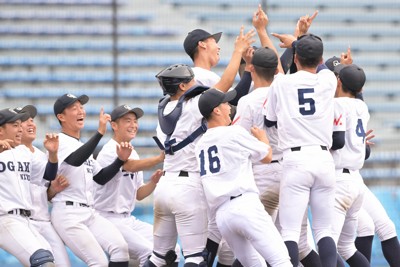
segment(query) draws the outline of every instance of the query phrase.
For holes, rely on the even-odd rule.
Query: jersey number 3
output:
[[[305,94],[310,93],[314,93],[314,88],[306,88],[302,89],[298,89],[298,101],[300,106],[299,111],[302,115],[312,115],[314,114],[316,110],[315,107],[315,103],[314,99],[309,97],[305,97]]]
[[[200,161],[200,175],[202,176],[206,174],[207,172],[205,164],[206,160],[206,156],[208,159],[208,170],[212,173],[216,173],[220,171],[221,165],[220,159],[218,157],[218,149],[216,145],[213,145],[207,149],[207,155],[205,155],[205,150],[201,150],[201,151],[199,155]]]

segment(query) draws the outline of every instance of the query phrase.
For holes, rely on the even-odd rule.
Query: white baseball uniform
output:
[[[130,257],[139,260],[139,265],[142,266],[151,254],[153,247],[153,225],[139,220],[131,215],[135,207],[137,190],[144,184],[142,171],[132,173],[121,169],[106,185],[101,185],[94,183],[94,208],[104,217],[113,223],[119,230],[124,237],[128,244]],[[116,147],[117,143],[114,139],[110,139],[103,147],[100,151],[96,159],[101,166],[106,167],[117,158]],[[133,149],[129,159],[139,159],[139,155]],[[178,245],[175,250],[178,256],[177,261],[179,261],[180,250]]]
[[[52,249],[56,265],[57,266],[71,266],[67,252],[64,244],[51,223],[47,195],[47,190],[49,186],[49,181],[44,180],[43,176],[48,159],[45,153],[33,146],[34,150],[33,155],[36,161],[43,161],[40,165],[40,169],[34,168],[37,175],[31,176],[31,183],[30,187],[32,202],[33,203],[30,217],[31,223],[36,229],[49,243]]]
[[[280,187],[279,220],[282,227],[281,233],[284,240],[298,243],[301,225],[308,203],[310,203],[313,221],[312,226],[316,243],[323,237],[331,237],[331,225],[334,203],[335,181],[335,173],[333,159],[327,148],[331,147],[334,112],[333,101],[337,83],[337,79],[330,70],[322,70],[316,74],[304,71],[299,71],[290,75],[277,75],[270,88],[266,112],[266,119],[270,121],[277,121],[279,140],[279,147],[283,152],[283,174]]]
[[[154,245],[153,250],[159,254],[164,255],[170,250],[174,250],[177,240],[178,234],[180,239],[183,253],[185,257],[203,252],[206,244],[207,236],[207,208],[202,187],[200,181],[200,176],[194,152],[195,143],[200,139],[198,138],[172,155],[166,154],[163,167],[165,173],[158,183],[154,193]],[[202,117],[198,107],[199,95],[183,102],[183,108],[182,113],[177,123],[171,139],[176,139],[177,144],[193,132],[201,125]],[[170,113],[179,101],[175,100],[168,103],[164,111],[164,115]],[[165,261],[152,254],[150,260],[157,266],[161,266],[165,265]],[[204,260],[202,256],[185,258],[185,262],[193,262],[198,264]],[[157,129],[157,136],[162,143],[166,140],[166,136],[158,124]]]
[[[39,232],[33,226],[29,217],[29,213],[33,208],[30,187],[31,173],[37,173],[33,166],[39,167],[32,154],[25,145],[20,145],[15,148],[1,152],[0,155],[0,178],[3,181],[0,185],[0,247],[17,258],[24,266],[30,266],[30,258],[33,253],[40,249],[52,250],[49,244]]]
[[[97,174],[101,169],[100,165],[93,159],[92,155],[80,166],[76,167],[68,164],[64,161],[70,154],[84,144],[77,139],[60,132],[59,137],[59,147],[58,151],[59,169],[58,173],[64,175],[69,181],[69,185],[66,189],[59,193],[52,199],[53,207],[51,214],[51,220],[57,232],[65,243],[74,253],[77,256],[90,266],[108,266],[108,260],[103,250],[107,252],[113,262],[129,261],[128,247],[123,237],[116,227],[109,221],[98,214],[93,207],[93,197],[92,193],[93,185],[93,175]]]
[[[195,76],[194,78],[197,84],[205,86],[212,87],[220,81],[221,77],[213,71],[204,69],[205,68],[197,67],[192,67],[193,72]]]
[[[210,220],[208,224],[208,232],[209,230],[208,238],[214,242],[219,243],[218,256],[218,262],[225,265],[232,265],[235,259],[232,251],[226,242],[220,240],[221,238],[214,220]],[[209,70],[199,67],[193,67],[192,69],[195,75],[194,80],[195,78],[196,83],[204,86],[213,87],[220,81],[221,77],[213,71]]]
[[[362,100],[346,97],[336,97],[334,101],[335,118],[333,124],[333,132],[345,132],[345,144],[343,148],[331,151],[335,163],[336,173],[336,182],[335,205],[334,217],[332,221],[332,225],[333,237],[337,245],[338,252],[344,260],[348,260],[357,250],[354,243],[357,226],[357,220],[359,211],[362,207],[364,195],[364,183],[359,171],[363,166],[365,158],[365,130],[370,117],[367,106]]]
[[[365,184],[365,189],[364,200],[362,208],[370,217],[372,219],[374,226],[372,234],[376,233],[381,242],[392,238],[397,236],[396,229],[395,225],[388,215],[385,209],[379,200],[371,191]],[[366,224],[370,225],[368,222],[368,218],[363,217],[359,219],[359,236],[366,236],[371,235],[371,227],[366,228],[365,226]],[[364,229],[360,228],[360,227],[364,226]],[[367,222],[363,221],[367,219]]]
[[[259,193],[255,183],[252,168],[252,162],[260,161],[268,154],[270,147],[264,143],[259,141],[240,126],[224,126],[208,129],[196,145],[196,152],[200,169],[201,181],[210,211],[210,216],[215,217],[218,228],[239,261],[245,266],[266,266],[265,260],[273,266],[292,266],[287,250],[271,218],[265,210],[259,198]],[[259,255],[263,256],[261,260]]]
[[[266,127],[264,121],[263,109],[265,109],[268,95],[269,87],[261,87],[254,90],[240,99],[237,106],[235,118],[231,124],[243,126],[250,134],[252,126],[255,126],[266,131],[269,139],[270,145],[273,151],[273,158],[271,164],[264,164],[260,162],[253,162],[253,171],[256,184],[260,194],[260,199],[265,209],[275,222],[278,210],[280,181],[282,174],[282,167],[281,162],[283,154],[278,145],[278,133],[276,127]],[[305,214],[300,238],[299,249],[300,259],[302,259],[308,255],[311,251],[313,246],[309,246],[307,231],[309,229],[307,226],[307,217]],[[279,220],[275,223],[279,231],[280,229]]]

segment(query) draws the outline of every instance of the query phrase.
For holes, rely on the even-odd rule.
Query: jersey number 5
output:
[[[298,101],[300,106],[299,111],[302,115],[313,115],[315,112],[316,111],[315,106],[315,102],[313,98],[307,98],[306,99],[305,94],[310,93],[314,93],[314,88],[306,88],[302,89],[298,89]],[[308,106],[305,105],[308,104]]]
[[[220,171],[221,165],[220,160],[218,157],[218,150],[217,146],[213,145],[207,149],[207,155],[205,155],[205,151],[203,150],[202,149],[199,155],[200,161],[200,175],[202,176],[206,174],[208,172],[205,168],[205,157],[209,157],[208,158],[209,165],[208,168],[211,173],[216,173]]]

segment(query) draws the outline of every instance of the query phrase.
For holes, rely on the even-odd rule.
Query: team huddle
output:
[[[253,14],[253,29],[246,33],[242,27],[235,41],[232,56],[221,77],[211,70],[219,61],[221,33],[211,34],[201,28],[189,32],[183,43],[184,52],[193,60],[193,67],[183,64],[169,66],[155,75],[164,94],[158,105],[158,125],[154,139],[161,151],[157,156],[141,159],[131,144],[139,129],[139,119],[145,115],[141,108],[122,105],[115,107],[110,114],[100,110],[98,129],[85,144],[80,139],[86,115],[85,108],[89,101],[88,95],[77,96],[67,93],[57,98],[54,104],[54,114],[60,125],[60,133],[46,133],[43,145],[45,152],[35,147],[37,109],[32,105],[0,109],[0,178],[4,180],[0,185],[0,247],[14,256],[26,267],[71,266],[65,245],[88,266],[128,266],[132,260],[145,267],[177,266],[182,255],[185,267],[240,266],[326,267],[343,266],[370,266],[372,243],[375,233],[380,239],[384,256],[390,266],[400,266],[400,247],[395,227],[379,201],[365,185],[359,171],[370,154],[373,135],[368,128],[369,110],[361,95],[367,77],[362,68],[352,63],[351,49],[339,56],[323,61],[324,46],[321,38],[307,31],[318,13],[298,19],[294,34],[273,34],[285,50],[280,57],[267,31],[268,18],[260,6]],[[131,215],[137,202],[154,194],[154,225],[143,222]],[[113,133],[95,158],[93,153],[106,132],[109,123]],[[163,169],[155,171],[146,183],[143,178],[143,171],[162,163]],[[252,46],[257,35],[261,44],[259,48]],[[238,84],[233,86],[237,72],[241,76]]]

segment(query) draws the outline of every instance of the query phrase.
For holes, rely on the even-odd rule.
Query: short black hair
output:
[[[274,78],[274,76],[276,72],[276,68],[267,68],[254,65],[255,73],[260,77],[261,77],[267,81],[271,81],[272,82]]]
[[[314,58],[308,58],[302,57],[297,54],[297,58],[301,66],[306,67],[313,68],[317,68],[317,66],[321,63],[322,59],[322,56]]]

